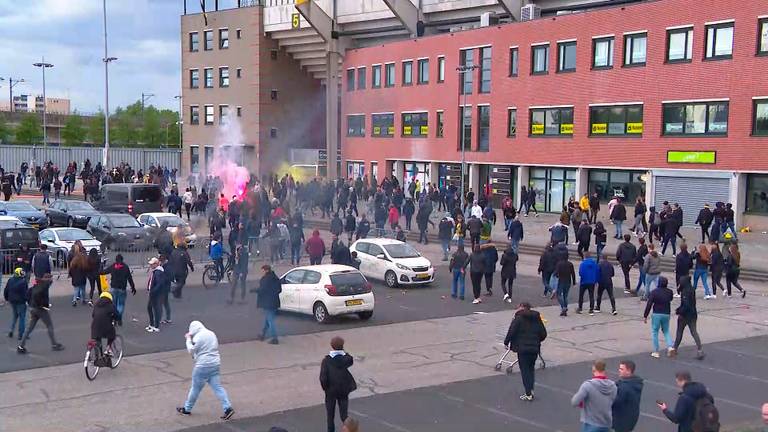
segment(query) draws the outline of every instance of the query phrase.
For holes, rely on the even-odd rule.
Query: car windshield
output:
[[[67,208],[70,210],[86,210],[90,211],[95,209],[88,203],[84,202],[73,201],[67,203]]]
[[[117,215],[113,216],[110,216],[109,219],[114,228],[130,228],[139,227],[140,225],[137,220],[129,215]]]
[[[384,245],[383,247],[392,258],[412,258],[422,256],[413,247],[406,243],[401,244],[394,244]]]
[[[5,205],[7,211],[36,211],[37,209],[28,202],[10,202]]]
[[[162,216],[157,218],[160,224],[164,223],[171,227],[185,226],[186,224],[181,218],[175,215],[171,215],[167,216]]]
[[[89,233],[83,230],[74,228],[76,229],[67,229],[59,230],[57,233],[60,241],[90,240],[94,239]]]

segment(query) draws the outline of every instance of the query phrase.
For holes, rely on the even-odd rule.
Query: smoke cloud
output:
[[[208,170],[208,175],[219,177],[223,184],[222,194],[229,199],[234,195],[240,196],[244,194],[250,175],[249,170],[242,165],[245,155],[244,139],[241,126],[236,116],[230,114],[224,117],[217,131],[213,162]]]

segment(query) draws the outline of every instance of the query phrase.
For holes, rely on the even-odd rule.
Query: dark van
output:
[[[98,200],[94,202],[94,207],[98,210],[105,213],[125,213],[135,216],[139,214],[151,212],[160,212],[164,203],[164,199],[163,194],[159,186],[154,184],[128,183],[115,183],[103,185],[100,190],[100,196]]]
[[[39,239],[37,230],[29,226],[14,224],[4,222],[0,224],[0,254],[3,258],[0,262],[2,273],[7,274],[11,273],[14,267],[15,253],[20,250],[22,245],[28,247],[31,251],[35,251],[39,245]]]

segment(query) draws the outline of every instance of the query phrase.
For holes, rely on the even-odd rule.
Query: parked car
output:
[[[90,203],[84,201],[68,200],[56,200],[45,210],[50,227],[56,226],[79,227],[84,228],[87,226],[89,219],[93,216],[100,214]]]
[[[103,244],[105,249],[120,250],[142,250],[147,248],[151,245],[152,239],[152,235],[147,228],[130,215],[118,213],[108,213],[91,217],[86,230]]]
[[[0,216],[0,227],[6,226],[8,227],[25,226],[27,225],[18,218],[19,217],[11,216],[6,216],[2,215],[4,216]]]
[[[139,222],[154,230],[158,229],[161,225],[166,224],[169,232],[173,233],[178,229],[182,229],[184,234],[187,245],[191,247],[195,246],[197,242],[197,236],[192,228],[189,224],[176,214],[156,212],[154,213],[147,213],[141,214],[136,218]]]
[[[44,212],[36,208],[27,201],[15,201],[1,202],[0,200],[0,215],[11,216],[17,217],[22,222],[29,225],[34,228],[39,229],[44,229],[48,227],[48,220]]]
[[[0,216],[0,240],[1,270],[3,274],[8,274],[13,270],[16,253],[24,246],[28,247],[31,251],[35,251],[39,245],[38,235],[37,230],[23,223],[16,218],[11,216]]]
[[[95,208],[103,212],[116,213],[126,213],[133,216],[144,213],[151,212],[161,212],[164,201],[164,197],[159,185],[138,183],[114,183],[112,184],[106,184],[101,187],[99,197],[94,203]]]
[[[414,248],[409,244],[392,239],[379,238],[357,240],[350,248],[351,251],[356,251],[360,260],[360,271],[367,277],[384,281],[389,288],[402,285],[428,284],[434,280],[434,269],[429,260],[425,258]]]
[[[78,240],[80,240],[85,250],[89,251],[94,248],[101,253],[101,242],[94,238],[91,234],[84,230],[77,228],[50,228],[39,232],[40,243],[46,245],[48,253],[54,260],[55,266],[64,267],[67,263],[67,257],[74,243]]]
[[[281,310],[313,315],[317,322],[324,323],[332,316],[355,314],[361,319],[367,320],[372,317],[374,309],[374,296],[371,285],[357,269],[347,266],[334,264],[298,267],[287,272],[281,277],[282,289],[280,296]]]

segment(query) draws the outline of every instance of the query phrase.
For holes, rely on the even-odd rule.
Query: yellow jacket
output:
[[[579,202],[580,209],[583,211],[588,211],[590,207],[589,204],[589,200],[587,196],[582,196],[582,197]]]

